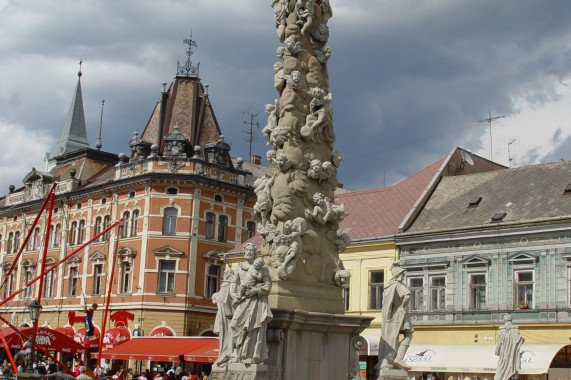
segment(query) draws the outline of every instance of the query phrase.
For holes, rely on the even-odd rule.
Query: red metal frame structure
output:
[[[43,254],[41,258],[41,269],[40,274],[25,284],[23,288],[14,291],[4,299],[0,301],[0,307],[5,304],[37,281],[40,280],[38,292],[37,300],[41,305],[44,277],[63,263],[112,229],[119,225],[122,229],[123,222],[123,218],[118,220],[57,262],[47,269],[45,267],[45,259],[47,255],[47,248],[49,244],[49,227],[51,223],[55,198],[54,190],[58,183],[54,183],[49,191],[40,208],[33,223],[28,231],[21,247],[0,286],[2,288],[11,272],[16,265],[33,232],[35,227],[49,202],[49,210],[48,219],[45,230],[45,234]],[[117,233],[111,273],[108,288],[108,292],[102,330],[100,335],[99,350],[99,354],[101,353],[102,342],[108,313],[111,289],[116,261],[120,233]],[[4,336],[0,334],[6,352],[15,373],[18,373],[17,368],[5,340]],[[40,351],[45,354],[59,364],[62,364],[68,372],[73,373],[72,371],[56,359],[50,354],[36,347],[36,350]],[[0,315],[0,319],[21,336],[20,330]],[[33,332],[36,332],[38,321],[34,321]],[[97,368],[100,364],[100,355],[98,354]],[[32,339],[34,339],[34,333],[32,333]],[[95,375],[97,379],[97,371]]]

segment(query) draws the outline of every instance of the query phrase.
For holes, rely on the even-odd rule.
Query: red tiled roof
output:
[[[395,185],[387,187],[341,194],[336,197],[336,203],[344,203],[347,215],[340,225],[340,231],[348,232],[352,240],[384,236],[396,234],[399,226],[416,202],[435,176],[446,158],[445,157]]]

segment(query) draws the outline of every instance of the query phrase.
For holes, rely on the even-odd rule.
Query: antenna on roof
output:
[[[489,131],[489,158],[491,162],[492,168],[493,170],[493,156],[492,149],[493,145],[492,140],[492,121],[501,118],[505,117],[505,115],[496,116],[492,117],[491,115],[491,111],[489,108],[489,116],[488,118],[476,121],[477,122],[481,123],[482,122],[486,122],[488,123]]]
[[[247,136],[246,141],[250,142],[249,143],[249,160],[252,161],[252,143],[258,141],[260,137],[259,129],[259,125],[258,121],[254,122],[254,118],[256,118],[259,114],[259,112],[255,114],[251,113],[249,110],[242,113],[250,116],[250,121],[244,121],[243,124],[250,126],[243,131]],[[254,130],[253,126],[257,127],[258,131]]]
[[[511,168],[512,161],[517,155],[512,156],[511,154],[510,147],[514,142],[518,140],[518,139],[513,138],[509,140],[507,146],[508,144],[508,153],[509,167]]]
[[[101,150],[102,145],[102,141],[101,137],[102,133],[102,123],[104,107],[105,100],[103,98],[102,103],[101,109],[100,122],[99,135],[95,146],[97,150]]]

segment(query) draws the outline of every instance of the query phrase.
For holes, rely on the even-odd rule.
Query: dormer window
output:
[[[564,195],[571,195],[571,184],[567,184],[567,185],[564,190]]]
[[[503,221],[503,220],[507,214],[504,212],[499,212],[494,214],[491,219],[492,222],[499,222]]]
[[[472,198],[469,203],[469,206],[474,207],[479,205],[482,199],[482,197],[478,196]]]

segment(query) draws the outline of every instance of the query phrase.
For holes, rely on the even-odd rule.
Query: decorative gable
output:
[[[106,260],[106,256],[100,251],[97,251],[90,256],[90,260],[93,261],[104,261]]]
[[[490,260],[481,256],[477,255],[472,255],[463,260],[463,265],[468,268],[485,267],[489,266],[490,262]]]
[[[169,245],[167,245],[154,250],[153,251],[156,257],[157,256],[161,256],[170,257],[174,256],[177,257],[181,256],[185,253]]]
[[[530,253],[524,252],[517,252],[512,254],[508,257],[508,261],[514,265],[527,265],[532,264],[532,265],[536,263],[538,259],[538,255]]]

